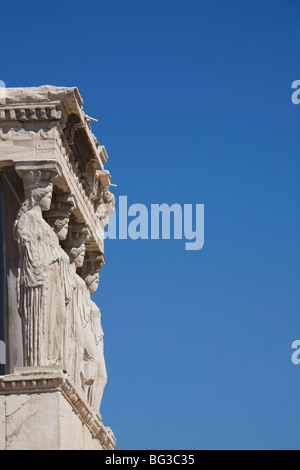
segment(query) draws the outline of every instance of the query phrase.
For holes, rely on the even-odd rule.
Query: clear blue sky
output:
[[[300,337],[300,240],[300,108],[291,103],[291,83],[300,79],[300,3],[294,0],[121,0],[26,2],[16,0],[1,3],[1,79],[9,86],[36,86],[46,84],[78,87],[85,102],[85,112],[101,121],[92,127],[110,156],[107,167],[118,185],[115,196],[126,195],[129,203],[205,204],[205,247],[199,252],[185,252],[183,241],[111,240],[106,243],[107,264],[101,273],[101,286],[95,298],[102,311],[106,359],[109,378],[102,405],[103,422],[113,429],[118,440],[117,449],[299,449],[300,395],[300,368],[291,363],[291,343]]]

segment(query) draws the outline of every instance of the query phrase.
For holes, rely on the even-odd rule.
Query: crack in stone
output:
[[[20,405],[17,409],[12,412],[8,414],[6,414],[6,418],[9,418],[19,411],[19,410],[29,402],[32,400],[32,397],[28,397],[27,400],[20,404]]]
[[[8,435],[7,436],[7,448],[8,450],[13,439],[15,439],[16,436],[17,438],[19,434],[22,429],[22,426],[19,426],[15,431]],[[37,409],[36,411],[32,413],[26,417],[26,421],[33,417],[37,415],[38,411]]]

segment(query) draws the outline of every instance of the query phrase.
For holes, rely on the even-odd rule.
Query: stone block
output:
[[[75,386],[67,372],[60,369],[54,370],[38,367],[35,372],[32,367],[26,373],[26,368],[22,368],[14,374],[0,377],[0,450],[112,450],[115,445],[115,439],[111,430],[103,425],[100,414],[95,412],[86,401],[81,391]]]

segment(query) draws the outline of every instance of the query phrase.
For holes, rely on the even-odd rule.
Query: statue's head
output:
[[[72,225],[69,229],[67,238],[66,239],[62,246],[68,255],[69,255],[71,264],[75,264],[76,268],[82,267],[84,262],[86,248],[85,247],[85,242],[89,239],[90,235],[90,229],[85,225]]]
[[[17,240],[17,227],[20,219],[26,212],[39,205],[42,211],[47,211],[50,209],[53,190],[53,181],[57,175],[53,171],[39,170],[28,170],[21,173],[24,185],[24,193],[25,199],[19,210],[14,224],[13,233],[14,239]]]
[[[57,217],[52,228],[53,228],[59,239],[60,240],[65,240],[67,236],[69,223],[69,218],[67,218]]]
[[[25,201],[28,201],[28,207],[31,208],[39,205],[43,211],[47,211],[50,209],[52,197],[53,189],[53,184],[52,182],[56,175],[53,171],[43,170],[32,170],[25,172],[23,177],[24,187]]]
[[[85,282],[90,293],[93,294],[97,291],[99,283],[99,272],[97,272],[93,274],[89,274],[85,279]]]
[[[90,293],[93,294],[97,291],[99,283],[99,272],[105,263],[105,257],[103,253],[97,252],[92,252],[88,251],[85,259],[84,264],[80,272],[80,276],[83,278]]]
[[[71,195],[65,195],[67,194],[60,195],[58,194],[54,196],[51,205],[50,210],[45,213],[44,217],[47,222],[52,228],[57,235],[60,240],[65,240],[68,233],[69,221],[71,214],[75,207],[75,197]]]
[[[76,248],[73,248],[70,253],[70,257],[71,257],[74,259],[74,263],[77,269],[82,267],[84,263],[85,254],[86,250],[84,242],[80,247]]]
[[[47,187],[43,188],[44,189],[40,188],[36,190],[33,193],[32,197],[35,204],[40,206],[42,210],[43,211],[47,211],[50,209],[52,197],[53,190],[53,186],[51,182]]]

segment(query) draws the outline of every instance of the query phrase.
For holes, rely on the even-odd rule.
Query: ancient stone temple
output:
[[[114,209],[115,199],[110,191],[111,181],[110,173],[103,168],[108,159],[106,151],[91,131],[90,118],[84,112],[82,99],[77,88],[42,87],[6,89],[6,98],[0,105],[0,246],[0,344],[5,346],[5,364],[0,365],[0,450],[20,449],[95,449],[112,450],[116,444],[113,432],[103,424],[99,409],[107,378],[105,364],[100,310],[90,297],[98,288],[99,273],[105,262],[104,249],[104,229],[108,223],[109,215]]]

